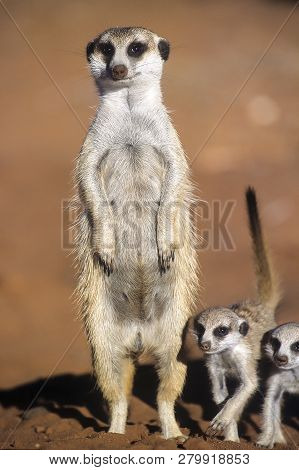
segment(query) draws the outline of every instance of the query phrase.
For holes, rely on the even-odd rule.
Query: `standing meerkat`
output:
[[[246,195],[247,209],[253,248],[257,283],[257,301],[246,300],[227,307],[209,308],[195,317],[194,326],[199,345],[205,353],[208,372],[211,381],[213,398],[217,405],[222,405],[222,408],[212,421],[206,434],[213,436],[224,431],[225,440],[239,441],[237,424],[247,402],[258,386],[257,371],[257,362],[260,357],[261,340],[265,332],[275,326],[275,311],[280,298],[278,286],[264,242],[255,193],[254,189],[248,188]],[[239,384],[232,397],[228,398],[228,392],[226,382],[228,376],[237,377]]]
[[[281,404],[283,396],[285,392],[294,393],[299,393],[299,323],[287,323],[279,326],[265,335],[266,340],[264,346],[266,355],[273,361],[273,365],[267,384],[265,400],[263,410],[263,417],[262,432],[257,442],[261,446],[272,448],[275,443],[285,444],[286,442],[281,429]]]
[[[176,358],[181,347],[183,329],[187,320],[194,312],[197,283],[196,250],[190,210],[193,199],[188,165],[178,137],[162,101],[160,82],[164,62],[169,58],[169,42],[150,31],[140,27],[123,27],[106,30],[87,45],[87,58],[100,95],[100,103],[78,158],[76,169],[76,185],[82,208],[77,225],[77,258],[79,270],[78,294],[81,310],[92,351],[94,369],[98,383],[110,407],[110,432],[125,433],[128,399],[131,391],[134,373],[134,359],[145,351],[155,356],[159,380],[157,402],[164,438],[183,437],[175,419],[174,404],[184,385],[186,366]]]

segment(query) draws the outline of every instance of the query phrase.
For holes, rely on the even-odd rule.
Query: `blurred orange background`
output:
[[[62,248],[62,202],[72,196],[72,173],[74,161],[98,102],[97,95],[85,60],[85,44],[101,31],[111,26],[142,25],[169,39],[172,47],[169,61],[165,66],[163,85],[165,101],[192,164],[192,172],[202,198],[211,204],[213,200],[236,200],[236,206],[227,225],[236,247],[235,251],[206,249],[199,252],[202,271],[202,305],[233,302],[254,292],[254,280],[243,200],[245,186],[252,183],[257,189],[265,230],[285,292],[285,299],[279,313],[279,323],[298,318],[299,297],[298,280],[299,248],[299,224],[297,210],[299,199],[299,8],[281,28],[296,2],[261,0],[215,0],[211,2],[196,0],[176,0],[144,2],[132,1],[16,1],[10,0],[0,5],[1,51],[1,144],[0,179],[1,233],[0,297],[1,313],[0,345],[1,363],[0,386],[5,388],[52,373],[72,372],[81,373],[90,370],[89,349],[83,332],[76,336],[81,327],[71,296],[75,285],[75,273],[69,251]],[[202,227],[210,228],[210,221],[202,220]]]

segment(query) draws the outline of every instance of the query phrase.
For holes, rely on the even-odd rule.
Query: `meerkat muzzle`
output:
[[[111,73],[113,80],[120,80],[126,78],[128,71],[127,67],[125,65],[119,64],[121,65],[117,65],[112,68]]]
[[[211,343],[210,341],[206,341],[201,343],[201,348],[205,351],[209,351],[211,348]]]
[[[287,365],[288,361],[288,357],[285,355],[280,355],[282,356],[275,355],[277,356],[274,356],[275,361],[277,365],[281,365],[282,366]]]

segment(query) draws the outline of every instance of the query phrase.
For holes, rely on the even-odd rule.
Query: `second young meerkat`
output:
[[[281,428],[281,409],[283,396],[285,392],[299,394],[299,323],[287,323],[277,327],[265,335],[264,347],[265,353],[272,362],[272,366],[266,386],[266,394],[263,409],[263,415],[262,432],[259,437],[257,444],[261,446],[271,448],[277,443],[287,444]]]
[[[214,436],[223,432],[226,440],[239,441],[238,429],[237,424],[247,402],[258,386],[257,369],[257,362],[260,357],[261,345],[261,340],[265,332],[275,326],[275,313],[280,297],[276,276],[273,270],[265,245],[259,216],[255,190],[249,187],[246,193],[247,210],[252,241],[254,256],[257,285],[257,299],[242,301],[227,307],[220,307],[210,308],[197,315],[194,320],[194,329],[199,345],[206,355],[206,363],[212,388],[213,400],[222,408],[212,421],[207,431],[207,435]],[[236,377],[239,383],[233,395],[229,398],[226,381],[229,376]]]
[[[196,249],[190,209],[193,199],[188,164],[180,142],[163,102],[160,82],[164,63],[168,58],[170,47],[168,41],[149,30],[141,27],[119,27],[106,30],[87,45],[87,58],[100,95],[100,102],[77,161],[76,182],[81,208],[77,226],[77,257],[79,273],[78,295],[83,319],[92,351],[94,368],[98,383],[110,407],[110,433],[125,433],[128,400],[132,387],[136,357],[145,352],[155,356],[159,382],[157,401],[164,438],[184,438],[175,419],[174,404],[184,385],[186,366],[178,358],[185,323],[194,312],[197,287]]]

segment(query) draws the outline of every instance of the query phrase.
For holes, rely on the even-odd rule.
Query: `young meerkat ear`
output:
[[[246,336],[249,330],[249,326],[247,322],[245,321],[244,321],[240,324],[239,329],[239,331],[242,336]]]
[[[167,61],[169,56],[170,50],[170,46],[169,42],[165,39],[161,38],[159,41],[158,45],[158,49],[162,60]]]
[[[262,346],[266,346],[269,342],[270,343],[271,336],[273,331],[273,329],[270,330],[265,333],[264,334],[261,341]]]

